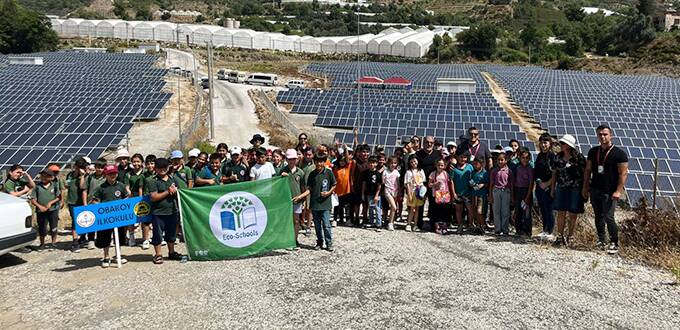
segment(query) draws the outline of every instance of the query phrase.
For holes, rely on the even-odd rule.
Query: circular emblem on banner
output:
[[[239,191],[225,194],[218,199],[213,205],[210,212],[209,219],[211,230],[217,239],[224,245],[234,248],[241,248],[246,247],[254,243],[261,237],[265,230],[267,225],[267,209],[261,200],[256,196],[247,192]]]
[[[150,206],[147,202],[143,201],[138,202],[134,207],[134,212],[136,216],[141,217],[146,216],[150,214]]]
[[[80,213],[77,217],[76,221],[80,227],[84,228],[88,228],[94,224],[96,218],[94,213],[90,211],[85,211]]]

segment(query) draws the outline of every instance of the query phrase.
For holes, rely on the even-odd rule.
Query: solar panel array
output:
[[[467,64],[443,64],[439,65],[429,64],[410,64],[390,63],[368,62],[352,63],[314,63],[307,66],[306,72],[319,76],[323,76],[332,77],[332,87],[352,87],[357,80],[358,72],[361,72],[361,76],[374,76],[382,79],[386,79],[392,77],[402,77],[411,80],[414,89],[429,90],[436,90],[436,82],[438,78],[469,78],[474,80],[477,85],[477,93],[488,92],[488,86],[480,73],[480,66]]]
[[[651,200],[654,184],[654,159],[659,158],[658,190],[664,203],[672,203],[680,190],[680,80],[661,77],[599,74],[574,71],[560,71],[537,68],[497,67],[487,68],[510,93],[515,101],[539,122],[541,127],[556,135],[573,134],[586,153],[591,146],[599,145],[595,132],[595,127],[606,123],[614,129],[614,144],[624,149],[630,157],[629,165],[630,173],[627,181],[626,190],[631,201],[635,203],[643,196]]]
[[[8,65],[8,58],[0,58],[0,150],[0,168],[5,169],[15,163],[22,164],[30,173],[35,174],[51,162],[64,163],[76,156],[87,156],[93,159],[97,158],[110,146],[119,144],[131,128],[134,120],[149,120],[157,118],[172,94],[161,91],[165,83],[162,79],[167,70],[153,67],[157,57],[139,54],[57,52],[20,55],[44,58],[44,65]]]

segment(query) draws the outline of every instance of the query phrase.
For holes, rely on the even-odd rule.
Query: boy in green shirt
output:
[[[297,153],[294,149],[288,149],[286,152],[287,165],[282,168],[280,176],[288,177],[291,192],[293,207],[293,216],[295,232],[296,246],[300,247],[297,239],[302,220],[303,204],[305,198],[301,195],[305,188],[305,174],[297,165],[298,158]]]
[[[13,196],[18,197],[27,196],[35,186],[35,184],[31,176],[26,172],[22,166],[18,164],[13,164],[10,168],[8,172],[8,176],[3,185],[3,191]]]
[[[153,230],[152,242],[155,252],[153,259],[154,264],[163,264],[163,258],[161,252],[161,244],[164,238],[168,248],[170,260],[181,260],[182,256],[174,250],[174,244],[176,237],[176,232],[178,217],[177,194],[178,186],[174,178],[169,175],[169,170],[170,162],[164,158],[157,158],[155,164],[157,174],[153,179],[149,181],[148,191],[150,192]],[[219,168],[219,158],[217,163]]]
[[[86,170],[89,164],[87,162],[83,157],[78,157],[74,162],[72,166],[72,171],[68,174],[66,178],[67,198],[66,202],[72,219],[72,232],[73,242],[70,250],[75,253],[80,252],[80,245],[87,242],[87,249],[95,249],[94,239],[95,241],[95,233],[90,233],[78,236],[75,230],[76,226],[75,225],[74,208],[76,207],[85,205],[85,201],[87,200],[87,190],[85,176]]]
[[[51,245],[47,248],[52,251],[57,241],[57,234],[59,218],[59,210],[63,202],[61,198],[61,191],[58,183],[54,182],[55,174],[52,170],[44,170],[40,172],[40,182],[35,187],[32,192],[31,204],[36,207],[36,215],[38,226],[39,238],[40,242],[39,251],[45,247],[45,237],[47,233],[47,226],[49,222],[51,240]]]
[[[335,190],[336,184],[335,178],[331,170],[325,167],[327,155],[319,153],[314,156],[315,169],[308,175],[306,182],[306,190],[299,198],[310,196],[310,203],[309,207],[312,213],[317,239],[316,250],[321,249],[325,240],[326,248],[329,252],[335,251],[332,244],[332,236],[330,218],[330,212],[332,208],[331,196]]]
[[[94,191],[91,203],[107,202],[125,199],[131,194],[127,186],[123,183],[117,180],[119,173],[118,168],[114,165],[106,165],[103,170],[106,180]],[[111,262],[111,258],[109,258],[109,250],[112,240],[113,229],[107,229],[105,230],[97,231],[95,246],[103,250],[102,268],[108,268]],[[116,228],[119,232],[119,239],[123,240],[125,233],[125,227]],[[127,263],[126,259],[121,257],[121,264]]]
[[[221,165],[220,155],[218,153],[214,153],[210,155],[208,167],[204,167],[202,171],[197,174],[196,181],[196,186],[201,186],[220,185],[222,182],[222,173],[220,169]]]
[[[194,180],[193,173],[190,168],[186,167],[183,162],[183,154],[180,150],[176,150],[171,153],[171,160],[172,164],[171,169],[172,174],[178,183],[180,189],[189,189],[193,188],[194,184]]]

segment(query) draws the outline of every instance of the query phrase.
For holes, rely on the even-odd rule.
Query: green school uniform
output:
[[[13,192],[18,192],[23,190],[27,185],[28,187],[28,180],[24,177],[23,176],[16,181],[15,181],[8,177],[3,186],[3,188],[4,192],[8,193]]]
[[[208,167],[204,167],[204,169],[198,173],[197,177],[208,180],[210,179],[214,179],[215,181],[216,182],[212,185],[220,185],[221,183],[222,173],[219,169],[216,174]]]
[[[332,208],[332,203],[331,196],[324,197],[320,196],[322,191],[329,191],[331,187],[336,186],[336,180],[331,170],[324,167],[323,171],[319,172],[315,170],[308,174],[306,184],[308,189],[310,189],[310,209],[314,211],[330,211]]]
[[[93,198],[100,202],[106,202],[124,199],[128,197],[128,195],[125,184],[117,181],[111,185],[108,181],[103,182],[93,194]]]
[[[152,214],[157,215],[172,215],[177,213],[178,211],[176,203],[176,196],[168,196],[162,200],[154,202],[153,200],[151,203],[151,210]],[[163,180],[160,176],[155,176],[147,181],[148,185],[148,189],[149,193],[156,192],[161,193],[167,191],[170,186],[174,184],[177,188],[179,185],[175,181],[175,179],[169,176],[167,180]]]
[[[136,174],[133,172],[129,172],[127,175],[127,182],[129,186],[131,194],[131,196],[138,196],[140,187],[144,190],[144,185],[146,178],[143,171],[140,171],[140,172]]]
[[[45,206],[51,201],[58,198],[61,194],[58,183],[52,182],[46,187],[42,182],[37,182],[35,187],[31,193],[31,197],[35,199],[41,205]],[[48,210],[51,211],[58,210],[60,205],[56,201]]]
[[[281,169],[281,173],[288,173],[288,179],[291,191],[291,196],[294,197],[300,195],[305,184],[305,174],[303,170],[298,167],[295,168],[295,171],[291,171],[291,169],[287,166]]]
[[[67,194],[67,204],[72,205],[83,205],[82,192],[85,190],[81,188],[80,184],[80,180],[82,176],[75,176],[72,171],[66,176]]]
[[[189,181],[193,182],[194,180],[193,171],[189,168],[185,166],[182,167],[182,168],[174,173],[173,172],[173,176],[179,185],[178,187],[182,189],[186,189],[189,188]],[[220,179],[217,180],[219,183]],[[220,177],[221,178],[221,174]]]
[[[96,174],[92,174],[87,177],[86,182],[86,186],[88,193],[88,199],[91,199],[94,195],[94,193],[101,184],[106,181],[106,177],[104,175],[98,176]]]

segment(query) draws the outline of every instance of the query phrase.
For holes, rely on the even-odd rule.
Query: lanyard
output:
[[[603,166],[606,161],[608,156],[612,150],[614,146],[612,145],[607,151],[605,154],[604,159],[601,160],[600,155],[601,148],[598,148],[597,155],[597,157],[598,165]]]
[[[471,150],[472,150],[472,147],[468,148],[468,152],[476,158],[478,152],[481,145],[481,143],[478,143],[476,147],[476,149],[474,153],[474,155]]]

